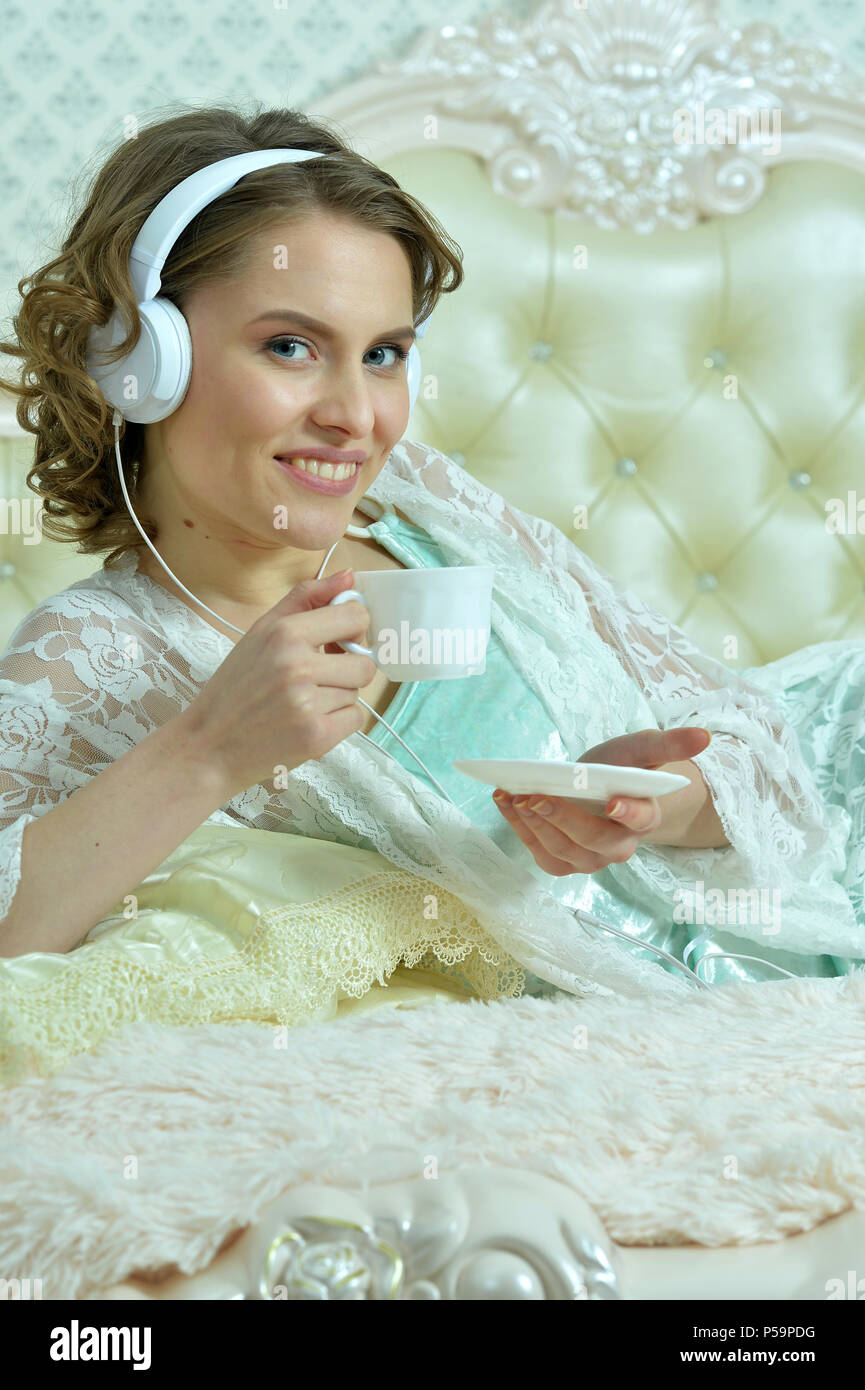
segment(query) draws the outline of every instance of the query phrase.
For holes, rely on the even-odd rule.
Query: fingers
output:
[[[323,605],[304,612],[288,612],[284,616],[291,619],[295,632],[311,645],[321,645],[353,639],[360,641],[368,629],[370,620],[368,609],[357,600],[351,600],[343,604],[333,606]]]
[[[550,868],[538,858],[539,865],[550,873],[592,873],[604,867],[610,862],[610,857],[597,853],[576,841],[557,827],[547,823],[548,817],[515,808],[507,794],[497,790],[494,800],[500,811],[519,837],[534,852],[539,849],[543,855],[562,867]],[[621,843],[623,833],[613,828],[617,845]]]
[[[366,688],[374,679],[378,669],[370,657],[352,653],[345,653],[338,647],[335,653],[316,653],[308,662],[309,677],[320,686],[337,686],[356,691]],[[332,660],[332,656],[338,653],[340,657],[339,663]]]
[[[493,800],[520,838],[532,849],[537,845],[558,861],[570,863],[570,872],[595,872],[613,862],[625,862],[640,842],[640,835],[650,832],[661,823],[661,811],[656,799],[631,799],[625,805],[617,824],[599,814],[577,806],[573,800],[551,796],[519,796],[511,799],[498,788]],[[545,805],[549,809],[541,811],[530,808]]]
[[[620,799],[625,807],[621,817],[611,818],[597,810],[590,810],[571,799],[552,796],[524,795],[514,798],[517,812],[527,817],[535,833],[539,833],[538,826],[543,825],[564,835],[581,848],[608,862],[615,860],[625,850],[629,856],[635,846],[634,833],[652,830],[660,821],[660,811],[656,799]],[[537,805],[546,805],[548,810],[537,811]]]
[[[590,763],[596,761],[617,765],[636,766],[649,768],[662,766],[666,763],[685,761],[705,750],[711,740],[711,734],[706,730],[697,726],[686,727],[668,730],[642,730],[606,741],[584,752],[576,761]]]
[[[328,714],[346,708],[357,707],[359,696],[357,688],[320,685],[318,691],[321,712]]]
[[[656,798],[637,799],[629,798],[619,798],[609,801],[606,812],[607,816],[631,830],[641,834],[650,833],[660,825],[662,818],[662,811]],[[621,807],[617,814],[612,814],[614,807]]]
[[[511,826],[518,837],[532,853],[540,868],[552,876],[563,876],[577,872],[590,873],[606,866],[606,861],[585,851],[581,852],[586,863],[576,863],[571,860],[563,860],[551,853],[529,827],[528,818],[524,819],[510,804],[496,801],[500,812]],[[575,848],[571,843],[571,850]]]

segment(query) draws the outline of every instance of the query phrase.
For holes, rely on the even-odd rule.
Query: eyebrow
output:
[[[272,309],[261,314],[251,321],[250,326],[263,320],[291,320],[305,327],[311,331],[316,331],[330,338],[336,336],[335,330],[324,323],[312,317],[291,309]],[[377,336],[408,337],[414,342],[417,336],[413,327],[409,325],[386,331]]]

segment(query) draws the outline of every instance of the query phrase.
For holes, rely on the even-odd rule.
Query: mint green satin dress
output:
[[[469,778],[450,766],[454,758],[521,758],[568,761],[568,753],[544,706],[524,681],[492,631],[488,643],[485,673],[466,680],[403,682],[383,717],[425,764],[461,810],[508,854],[520,853],[532,859],[527,868],[561,903],[593,913],[601,920],[682,960],[687,946],[705,930],[695,924],[664,923],[626,900],[606,869],[591,875],[578,893],[570,876],[552,877],[539,868],[492,800],[493,788]],[[829,642],[793,653],[779,661],[741,672],[776,698],[796,732],[824,797],[846,806],[854,818],[853,853],[845,883],[863,928],[863,958],[865,954],[865,905],[862,897],[865,874],[865,643]],[[716,953],[724,951],[759,957],[797,976],[838,976],[864,963],[846,958],[775,951],[713,927],[687,959],[691,969],[706,956],[699,975],[711,985],[730,980],[777,980],[785,977],[757,962],[723,959]],[[447,563],[438,546],[423,529],[389,512],[367,528],[378,544],[408,568],[440,567]],[[381,723],[376,722],[369,737],[430,786],[423,770]],[[678,968],[636,945],[604,933],[628,951],[680,976]],[[843,737],[848,758],[842,778],[833,763],[832,750]],[[556,994],[556,987],[529,974],[526,993]],[[851,750],[850,721],[856,726]]]

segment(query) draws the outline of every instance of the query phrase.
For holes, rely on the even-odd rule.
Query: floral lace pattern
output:
[[[422,909],[429,884],[401,870],[367,870],[335,888],[308,889],[304,902],[287,901],[248,912],[243,905],[254,891],[256,904],[269,903],[296,870],[297,854],[290,848],[293,837],[271,836],[267,842],[249,841],[248,832],[204,826],[168,859],[168,883],[160,876],[142,888],[134,918],[109,913],[88,935],[85,946],[67,953],[0,960],[3,1024],[0,1034],[0,1084],[54,1074],[71,1058],[112,1035],[122,1023],[142,1020],[183,1027],[208,1022],[269,1022],[290,1027],[339,1015],[343,998],[361,999],[401,967],[448,984],[454,997],[488,1000],[520,996],[526,973],[476,923],[458,898],[439,896],[436,917],[426,918]],[[169,881],[174,872],[184,877],[183,907]],[[214,899],[210,874],[220,868],[220,894]],[[297,840],[298,854],[310,856],[309,848]]]
[[[852,821],[845,808],[823,801],[790,725],[768,693],[708,656],[679,629],[613,580],[551,524],[520,511],[430,445],[402,440],[367,493],[374,502],[397,508],[439,544],[449,564],[494,564],[493,627],[511,658],[548,709],[571,759],[606,739],[637,730],[700,724],[714,736],[697,761],[730,841],[730,848],[693,850],[644,844],[609,872],[631,900],[670,921],[678,891],[700,879],[707,888],[778,888],[784,923],[773,944],[793,951],[862,954],[863,931],[841,882]],[[28,822],[51,808],[189,703],[229,653],[233,644],[189,605],[137,571],[133,555],[117,571],[100,570],[39,605],[18,625],[0,662],[0,917],[7,915],[20,877],[21,835]],[[680,991],[691,987],[575,921],[571,913],[464,815],[360,733],[291,771],[286,790],[257,783],[208,817],[208,821],[290,831],[367,847],[461,898],[495,939],[528,970],[573,993]]]

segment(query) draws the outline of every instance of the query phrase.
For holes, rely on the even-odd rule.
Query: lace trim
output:
[[[786,950],[861,955],[861,935],[851,897],[835,876],[849,877],[857,839],[847,813],[824,805],[790,726],[768,694],[700,650],[681,630],[619,585],[553,525],[518,510],[429,445],[404,440],[366,493],[373,503],[400,511],[439,543],[449,564],[491,563],[497,568],[492,621],[503,648],[544,703],[571,759],[608,738],[641,728],[699,724],[712,732],[713,744],[697,759],[731,846],[694,852],[681,847],[639,845],[628,861],[606,871],[619,899],[670,920],[679,888],[778,888],[782,898],[782,930],[772,944]],[[20,850],[20,835],[10,835],[8,824],[44,801],[56,802],[194,699],[232,644],[195,609],[134,570],[131,563],[75,584],[23,620],[0,667],[27,700],[0,687],[4,725],[0,778],[0,836]],[[472,822],[368,741],[350,735],[321,757],[294,768],[281,791],[262,783],[245,791],[210,818],[374,847],[397,867],[431,880],[466,902],[501,945],[542,978],[572,992],[680,993],[690,987],[610,938],[579,928],[554,891],[534,881],[518,855],[507,856]],[[862,721],[853,720],[834,760],[833,777],[849,778],[850,747]],[[590,875],[574,874],[566,882],[573,900],[590,889]]]
[[[153,913],[139,913],[138,934],[124,940],[117,934],[50,960],[55,976],[43,985],[21,986],[13,981],[15,960],[0,963],[0,981],[3,987],[4,1036],[0,1052],[0,1080],[13,1083],[29,1073],[52,1075],[73,1056],[90,1049],[127,1022],[148,1021],[182,1026],[213,1022],[265,1022],[295,1027],[332,1008],[341,994],[361,999],[376,980],[383,985],[399,964],[428,971],[458,982],[480,1000],[522,995],[526,970],[496,943],[458,899],[408,873],[396,870],[373,876],[314,902],[265,910],[241,948],[227,958],[206,958],[194,965],[156,957],[152,949]],[[435,892],[438,918],[422,918],[424,896]],[[141,921],[151,928],[147,949],[137,954]]]
[[[0,837],[0,921],[4,920],[11,910],[21,878],[20,867],[22,856],[22,842],[23,832],[27,825],[36,819],[35,815],[25,813],[9,829],[8,834]]]

